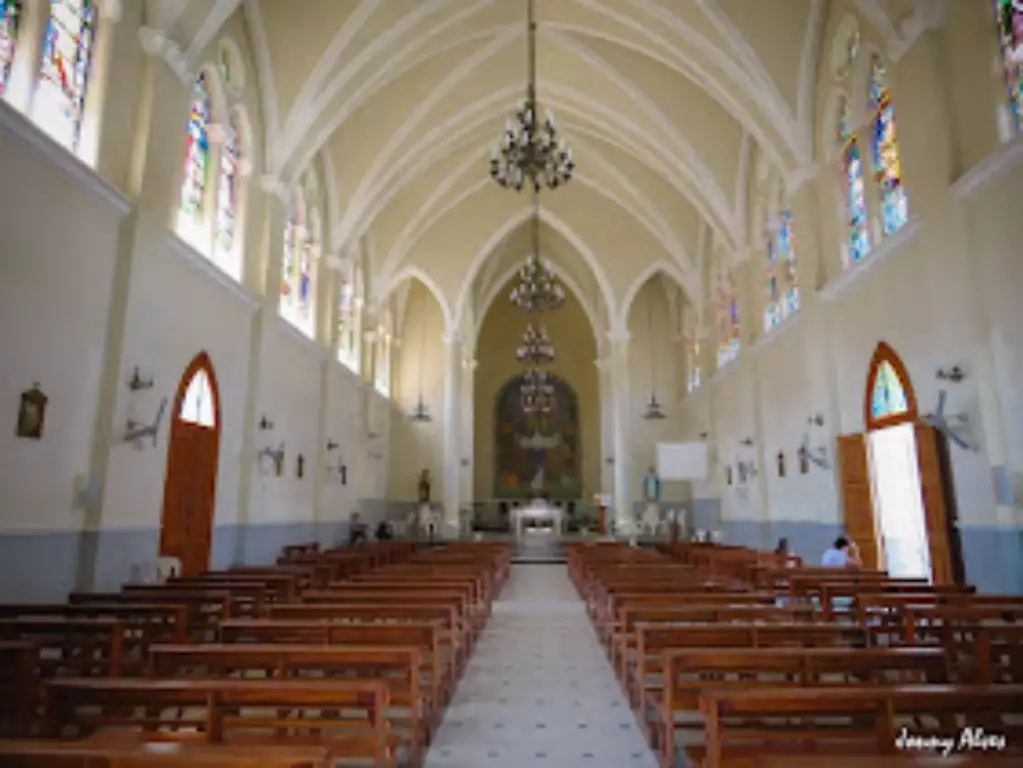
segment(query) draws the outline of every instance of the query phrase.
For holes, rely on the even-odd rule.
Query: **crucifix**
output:
[[[557,434],[553,435],[543,435],[543,416],[537,416],[532,419],[532,431],[527,435],[520,437],[519,442],[520,447],[533,453],[535,470],[530,485],[530,491],[534,496],[542,495],[545,489],[547,453],[559,445],[561,441],[561,436]]]

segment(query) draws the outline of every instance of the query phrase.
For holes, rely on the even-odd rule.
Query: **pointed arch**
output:
[[[231,113],[226,139],[221,149],[217,185],[217,193],[214,240],[214,261],[236,280],[241,278],[240,240],[239,222],[243,164],[243,158],[248,149],[238,123],[236,113]]]
[[[903,184],[900,148],[891,93],[887,85],[888,71],[881,54],[875,53],[871,59],[869,98],[873,110],[871,143],[875,178],[880,188],[882,229],[885,236],[897,233],[908,222],[908,197]]]
[[[864,408],[865,425],[868,432],[904,423],[914,423],[918,418],[918,409],[916,396],[906,368],[900,357],[890,345],[883,341],[877,345],[869,365],[865,391]]]
[[[310,339],[316,338],[315,294],[321,219],[314,202],[306,199],[303,186],[300,182],[291,190],[291,205],[289,215],[284,224],[283,249],[281,266],[279,314],[288,322]]]
[[[203,350],[191,360],[179,382],[174,401],[174,419],[219,432],[221,423],[220,395],[215,372],[212,362],[207,352]]]
[[[690,295],[686,280],[679,269],[674,265],[664,260],[659,260],[648,265],[633,281],[622,300],[617,318],[616,328],[627,329],[629,315],[634,301],[639,292],[648,281],[659,273],[667,276],[673,279],[686,296]]]
[[[444,335],[450,335],[457,330],[449,303],[439,285],[431,275],[420,267],[414,265],[410,265],[405,267],[392,277],[383,293],[378,295],[377,304],[383,301],[406,279],[414,278],[420,281],[434,297],[440,307],[445,326]]]
[[[741,349],[741,331],[738,289],[733,271],[723,256],[719,254],[716,273],[714,290],[715,308],[718,330],[717,365],[720,370],[739,357]]]

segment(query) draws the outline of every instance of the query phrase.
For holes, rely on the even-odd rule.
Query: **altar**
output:
[[[557,535],[565,534],[564,517],[564,510],[560,507],[553,506],[541,498],[535,498],[526,506],[515,507],[510,511],[513,530],[517,539],[523,536],[526,521],[545,522],[549,524],[551,532]]]

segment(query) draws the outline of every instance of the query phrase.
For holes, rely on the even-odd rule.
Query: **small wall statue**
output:
[[[423,469],[418,483],[418,500],[420,504],[429,504],[431,500],[431,472],[427,469]]]
[[[654,467],[650,466],[643,482],[643,494],[646,505],[642,518],[642,526],[645,533],[652,535],[656,533],[660,523],[660,513],[659,502],[661,494],[661,481]]]
[[[32,389],[22,392],[21,396],[16,428],[16,436],[20,438],[41,439],[43,432],[45,413],[48,398],[40,389],[38,383],[33,383]]]

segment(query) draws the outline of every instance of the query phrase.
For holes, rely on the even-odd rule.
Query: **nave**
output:
[[[969,586],[942,587],[873,570],[809,567],[796,557],[710,543],[667,542],[649,549],[609,540],[566,543],[567,568],[560,564],[512,564],[512,547],[503,542],[376,542],[324,550],[315,542],[287,545],[274,565],[245,565],[103,593],[73,592],[64,603],[0,605],[0,765],[12,768],[183,768],[189,766],[320,768],[347,766],[450,768],[523,765],[737,768],[826,765],[837,768],[1019,765],[1023,749],[1023,598],[981,595]]]

